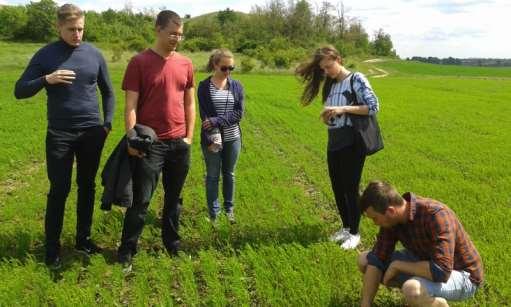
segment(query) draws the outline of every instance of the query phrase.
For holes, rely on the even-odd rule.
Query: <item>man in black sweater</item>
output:
[[[78,194],[77,211],[76,250],[89,255],[102,250],[90,239],[95,193],[95,179],[105,138],[111,129],[115,100],[105,61],[99,50],[90,44],[82,42],[84,27],[84,12],[73,4],[65,4],[57,10],[59,40],[40,49],[33,57],[15,87],[15,96],[19,99],[32,97],[44,87],[47,93],[47,106],[48,126],[46,140],[46,152],[47,172],[50,183],[45,219],[46,251],[46,264],[53,268],[60,267],[60,238],[63,222],[65,203],[70,190],[74,158],[76,157]],[[103,121],[101,117],[97,94],[98,86],[102,97]]]

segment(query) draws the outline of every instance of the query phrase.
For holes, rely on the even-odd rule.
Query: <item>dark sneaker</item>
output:
[[[89,255],[100,253],[102,250],[102,248],[96,245],[92,240],[89,239],[84,241],[80,242],[75,245],[75,249],[79,252],[84,254],[88,256]]]
[[[119,253],[118,256],[118,262],[121,264],[123,273],[130,273],[132,270],[132,257],[131,253]]]
[[[45,264],[47,265],[49,269],[53,270],[57,270],[61,268],[62,266],[61,260],[59,256],[58,255],[50,256],[47,255],[45,260]]]
[[[232,212],[227,212],[226,215],[228,220],[231,224],[235,224],[236,222],[234,212],[230,211]]]
[[[180,241],[178,240],[174,241],[167,247],[167,249],[168,253],[172,256],[177,256],[180,249]]]

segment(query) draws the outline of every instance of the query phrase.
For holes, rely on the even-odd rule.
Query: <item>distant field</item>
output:
[[[391,73],[409,75],[432,75],[449,76],[472,77],[488,77],[511,78],[511,67],[476,67],[470,66],[448,65],[442,65],[430,64],[413,61],[390,60],[385,62],[375,63],[376,66],[384,69]]]
[[[74,237],[76,189],[72,191],[68,201],[62,238],[64,246],[64,268],[56,273],[49,272],[43,263],[43,221],[48,184],[44,164],[44,141],[46,122],[45,93],[24,101],[15,101],[12,87],[37,45],[0,43],[0,305],[28,306],[37,305],[89,305],[278,306],[357,306],[362,278],[355,268],[356,252],[346,252],[326,239],[339,225],[326,168],[326,130],[318,119],[320,108],[318,103],[306,108],[299,106],[300,85],[292,75],[234,75],[245,85],[247,110],[242,125],[244,142],[237,174],[236,210],[238,223],[232,226],[223,218],[216,230],[208,223],[203,184],[204,167],[199,146],[198,132],[192,151],[192,165],[183,194],[185,206],[182,215],[183,254],[170,259],[163,251],[160,235],[161,188],[155,195],[140,244],[141,253],[136,256],[133,273],[124,276],[115,260],[115,251],[119,242],[122,223],[121,209],[105,213],[96,208],[92,237],[107,249],[104,254],[85,259],[72,251]],[[375,178],[389,180],[402,191],[409,190],[444,201],[458,214],[482,255],[486,271],[486,282],[474,299],[454,306],[502,306],[511,304],[511,267],[509,231],[511,227],[511,175],[508,168],[511,158],[511,91],[511,80],[505,75],[490,75],[491,69],[480,69],[489,75],[476,75],[474,71],[461,76],[425,64],[386,62],[373,64],[392,73],[389,77],[370,80],[381,101],[380,121],[385,139],[386,150],[367,159],[362,185]],[[125,64],[121,62],[109,65],[118,101],[113,130],[107,141],[103,156],[103,163],[122,135],[123,96],[120,86]],[[363,219],[361,251],[372,246],[377,229],[367,219]],[[377,298],[376,306],[397,306],[403,304],[395,292],[383,288]],[[473,76],[499,77],[484,80]],[[460,72],[470,71],[469,67],[461,67]],[[198,81],[206,74],[197,74]]]

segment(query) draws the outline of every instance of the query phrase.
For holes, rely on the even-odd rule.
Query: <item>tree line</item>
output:
[[[252,59],[257,59],[265,66],[281,68],[288,68],[295,62],[302,59],[314,48],[321,44],[328,43],[332,44],[345,56],[396,56],[391,37],[381,29],[375,32],[371,38],[357,18],[349,16],[342,2],[335,6],[326,1],[314,7],[306,0],[293,1],[269,0],[266,4],[254,6],[249,14],[236,12],[228,8],[221,11],[192,18],[188,15],[184,16],[186,38],[181,45],[182,49],[192,51],[208,51],[222,46],[245,55],[245,68],[250,69]],[[139,51],[152,43],[156,11],[150,10],[136,13],[128,5],[122,10],[117,11],[110,9],[102,12],[86,11],[86,24],[85,39],[94,42],[110,43],[118,53],[128,49]],[[57,4],[52,0],[43,0],[22,6],[4,6],[0,8],[0,40],[46,42],[56,39],[55,23]]]
[[[413,56],[415,57],[407,58],[407,60],[416,61],[433,64],[454,65],[478,66],[493,67],[507,67],[511,66],[511,59],[506,59],[484,58],[456,58],[450,57],[446,58],[428,57],[423,57]]]

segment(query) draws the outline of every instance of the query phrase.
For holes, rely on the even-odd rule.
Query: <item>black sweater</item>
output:
[[[105,61],[99,50],[89,43],[82,43],[77,47],[73,47],[60,40],[42,48],[34,55],[26,69],[16,84],[15,95],[18,99],[32,97],[45,87],[47,94],[47,108],[48,126],[57,129],[78,129],[101,125],[111,128],[115,100]],[[61,84],[49,85],[43,77],[59,69],[67,69],[75,72],[76,78],[72,84]],[[97,94],[97,86],[101,92],[104,120],[101,120]]]

